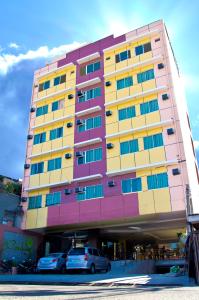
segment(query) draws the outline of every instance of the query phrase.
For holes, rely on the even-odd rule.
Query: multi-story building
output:
[[[171,47],[166,29],[162,21],[158,21],[117,37],[110,36],[89,44],[70,52],[35,72],[30,112],[29,127],[23,186],[23,197],[29,200],[23,204],[26,212],[22,228],[43,233],[52,250],[61,250],[72,236],[76,236],[79,240],[97,243],[99,247],[109,247],[115,256],[125,257],[133,246],[150,244],[154,247],[169,247],[169,243],[177,241],[179,234],[186,231],[188,213],[199,212],[198,191],[198,175],[189,122],[181,83],[175,58]]]

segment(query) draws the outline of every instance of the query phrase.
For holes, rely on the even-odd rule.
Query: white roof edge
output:
[[[99,173],[100,174],[96,174],[88,176],[76,178],[71,181],[74,182],[78,182],[79,180],[79,182],[83,181],[87,181],[95,179],[102,178],[103,176],[103,175]]]
[[[164,121],[163,121],[155,123],[154,123],[140,127],[136,128],[134,128],[127,130],[115,133],[110,135],[106,135],[105,137],[106,139],[113,138],[119,136],[125,135],[135,132],[145,130],[149,128],[149,129],[152,128],[165,125],[172,123],[175,120],[171,119],[169,119]]]
[[[68,149],[72,149],[74,147],[70,146],[66,146],[66,147],[59,148],[47,151],[42,153],[43,152],[33,155],[31,155],[27,158],[31,158],[29,159],[34,158],[40,156],[46,155],[51,153],[63,151]]]
[[[87,62],[93,59],[100,57],[100,53],[98,52],[96,52],[94,53],[79,59],[77,59],[77,63],[80,64],[85,63],[83,62]]]
[[[62,121],[73,118],[75,116],[73,115],[68,115],[57,119],[55,119],[51,121],[37,125],[32,127],[32,129],[36,129],[42,127],[47,126],[53,123],[57,122]]]
[[[101,82],[101,81],[100,77],[96,77],[87,81],[85,81],[76,85],[77,88],[81,88],[92,85],[96,83]]]
[[[94,112],[99,111],[102,109],[101,106],[94,106],[96,107],[91,107],[91,108],[80,111],[75,113],[76,116],[83,116],[90,113]]]
[[[47,184],[45,185],[37,186],[25,189],[25,191],[30,191],[35,190],[42,189],[50,187],[63,185],[66,184],[70,184],[70,182],[68,181],[62,181],[62,182]]]
[[[178,162],[177,158],[176,160],[164,161],[159,162],[151,164],[143,165],[136,167],[125,169],[117,170],[109,172],[106,172],[106,175],[109,176],[114,176],[122,174],[126,174],[128,173],[135,172],[135,171],[149,168],[158,167],[166,165],[170,165],[177,164]]]
[[[107,52],[113,50],[126,44],[137,40],[151,35],[155,35],[161,32],[159,31],[161,30],[157,29],[156,30],[145,32],[147,33],[140,34],[136,36],[135,36],[132,38],[125,41],[112,46],[107,48],[103,49],[103,52]]]
[[[145,66],[143,65],[151,63],[156,62],[163,59],[162,55],[158,55],[158,56],[153,57],[149,59],[142,61],[138,63],[129,65],[125,67],[110,73],[104,74],[104,78],[105,78],[117,75],[131,69],[136,68],[140,66]]]
[[[77,143],[74,144],[74,147],[78,147],[77,148],[92,144],[102,142],[102,138],[98,137],[99,138],[92,139]]]
[[[149,90],[144,92],[138,93],[134,95],[129,96],[122,98],[120,98],[116,100],[110,102],[106,102],[104,105],[106,108],[106,106],[110,106],[117,105],[117,104],[126,100],[131,100],[129,99],[137,98],[149,95],[150,94],[164,90],[165,90],[169,87],[165,86],[161,86],[159,87],[158,87],[154,89]]]
[[[60,71],[66,68],[68,68],[74,66],[74,63],[71,62],[61,67],[50,70],[40,74],[35,78],[36,80],[41,79],[41,78],[47,76],[45,75],[50,75],[51,73],[55,73]]]
[[[55,92],[45,96],[38,99],[39,98],[33,99],[33,103],[34,103],[45,100],[52,97],[56,96],[60,94],[62,94],[66,92],[66,93],[70,91],[75,90],[75,86],[74,88],[69,88]]]

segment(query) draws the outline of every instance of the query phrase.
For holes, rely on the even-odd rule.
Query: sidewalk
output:
[[[116,274],[111,272],[109,273],[98,273],[93,275],[91,274],[68,274],[64,275],[56,274],[28,274],[6,275],[0,275],[0,284],[33,284],[56,285],[77,285],[75,284],[84,285],[106,285],[110,286],[117,285],[132,285],[155,286],[195,286],[194,281],[189,279],[187,276],[178,276],[176,277],[170,274],[160,274],[140,275]]]

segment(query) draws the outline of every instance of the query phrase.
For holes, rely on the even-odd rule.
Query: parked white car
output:
[[[89,272],[93,274],[98,270],[104,270],[108,273],[111,269],[111,265],[109,259],[102,254],[98,249],[91,247],[80,247],[78,248],[74,248],[69,251],[68,254],[66,262],[66,270],[86,270],[91,271]]]
[[[45,271],[49,270],[54,271],[60,271],[58,272],[64,273],[66,266],[65,268],[66,263],[66,259],[67,255],[66,253],[52,253],[48,255],[48,256],[40,258],[37,265],[37,272]]]

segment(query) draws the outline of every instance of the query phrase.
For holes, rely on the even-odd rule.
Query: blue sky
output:
[[[77,0],[73,1],[65,0],[48,1],[44,0],[19,0],[2,1],[0,13],[0,26],[1,30],[0,43],[0,168],[0,174],[18,178],[23,176],[23,167],[25,154],[28,119],[33,76],[34,70],[41,67],[55,55],[59,55],[80,45],[85,42],[91,42],[111,34],[118,35],[159,19],[164,19],[168,30],[181,73],[184,78],[188,107],[196,149],[199,152],[199,106],[197,102],[199,98],[199,40],[198,36],[199,24],[198,12],[199,8],[199,1],[169,0],[162,1],[148,0]]]

